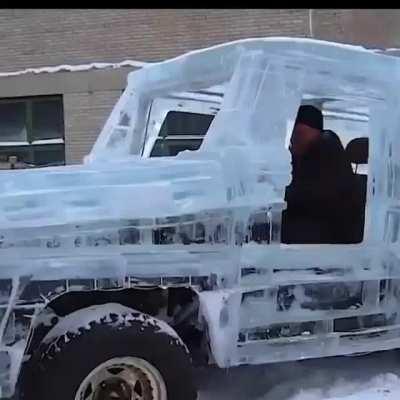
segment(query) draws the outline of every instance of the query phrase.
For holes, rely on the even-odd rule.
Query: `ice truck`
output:
[[[92,149],[80,165],[0,172],[0,298],[1,318],[0,397],[33,400],[193,400],[198,397],[191,366],[215,364],[220,368],[387,350],[400,347],[400,251],[399,240],[400,206],[400,117],[399,101],[400,59],[360,47],[307,39],[270,38],[241,40],[193,52],[131,72],[126,87]],[[323,110],[326,127],[338,134],[351,161],[356,185],[360,186],[359,234],[352,244],[288,244],[281,241],[285,188],[291,181],[291,156],[287,146],[300,104],[315,104]]]

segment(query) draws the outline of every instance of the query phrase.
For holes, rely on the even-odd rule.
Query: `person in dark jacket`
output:
[[[312,105],[304,105],[299,108],[290,143],[290,149],[292,156],[292,181],[286,190],[285,199],[287,203],[287,210],[283,213],[282,242],[287,243],[352,243],[353,217],[356,204],[355,186],[352,168],[339,137],[333,131],[323,130],[323,117],[321,111]]]

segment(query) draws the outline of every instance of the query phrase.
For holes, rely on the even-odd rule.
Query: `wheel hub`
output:
[[[93,396],[93,400],[131,400],[133,397],[133,392],[131,386],[127,382],[122,379],[116,378],[111,378],[107,380],[100,383]]]
[[[165,383],[157,369],[144,360],[131,357],[120,359],[114,359],[102,364],[93,370],[83,381],[75,397],[75,400],[167,400]]]

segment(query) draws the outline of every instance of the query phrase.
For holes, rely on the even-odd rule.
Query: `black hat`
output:
[[[298,123],[302,123],[312,128],[323,130],[323,116],[321,111],[317,108],[311,105],[303,105],[299,107],[299,108],[295,123],[295,125]]]

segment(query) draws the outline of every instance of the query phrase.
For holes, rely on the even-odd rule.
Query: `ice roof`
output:
[[[394,65],[399,66],[400,62],[399,58],[389,55],[391,49],[386,49],[384,53],[372,50],[359,46],[306,38],[274,37],[266,38],[255,38],[239,40],[217,45],[202,49],[192,51],[171,59],[161,62],[152,64],[150,68],[157,68],[158,66],[185,61],[187,63],[194,62],[199,56],[208,57],[211,62],[213,55],[218,54],[219,58],[223,56],[227,57],[232,54],[245,50],[259,50],[274,55],[298,60],[311,58],[315,61],[328,61],[353,62],[354,59],[359,60],[375,60],[379,59],[382,65]],[[368,70],[369,65],[360,65],[362,69]]]
[[[250,52],[263,53],[267,59],[274,59],[274,62],[289,68],[305,69],[309,77],[317,73],[320,79],[307,79],[307,92],[317,97],[322,96],[327,96],[333,99],[359,99],[382,100],[382,94],[396,82],[400,81],[400,58],[370,50],[363,47],[305,38],[270,37],[267,38],[244,39],[189,52],[180,56],[162,62],[150,64],[147,68],[130,73],[129,80],[137,88],[141,88],[149,93],[183,90],[195,90],[219,84],[230,79],[237,61],[244,52]]]

